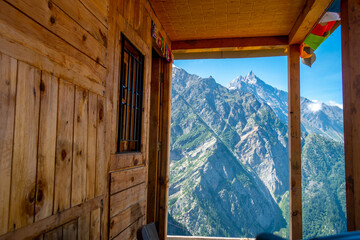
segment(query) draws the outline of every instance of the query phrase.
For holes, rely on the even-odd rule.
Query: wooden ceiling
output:
[[[156,14],[166,31],[172,41],[202,39],[246,37],[283,36],[288,36],[290,32],[300,14],[305,6],[306,0],[149,0]]]

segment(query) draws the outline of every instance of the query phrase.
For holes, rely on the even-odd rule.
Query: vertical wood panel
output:
[[[96,161],[96,181],[95,196],[98,196],[105,193],[107,190],[106,186],[107,184],[107,168],[108,168],[105,157],[105,121],[104,117],[105,115],[104,102],[104,98],[100,97],[98,97],[97,106],[97,138]]]
[[[91,212],[91,217],[90,234],[90,239],[92,240],[96,240],[100,239],[101,234],[100,229],[101,231],[101,209],[99,208],[92,211]]]
[[[299,45],[291,45],[289,49],[288,62],[288,98],[289,138],[289,209],[290,216],[289,217],[290,222],[289,226],[290,230],[290,239],[302,239],[302,198],[301,193],[302,189],[301,184],[301,139],[300,116],[300,77],[299,54]]]
[[[78,230],[78,224],[77,220],[75,220],[63,225],[63,239],[66,240],[77,240]]]
[[[360,9],[360,2],[352,0],[341,0],[342,47],[343,87],[344,119],[344,134],[345,156],[346,193],[347,223],[347,231],[356,231],[360,230],[360,143],[360,61],[359,63],[360,51],[359,43],[360,33],[359,17]]]
[[[88,240],[90,236],[90,212],[87,214],[85,214],[79,217],[78,224],[78,240]]]
[[[51,74],[46,72],[42,72],[42,79],[40,85],[40,99],[41,97],[40,108],[39,138],[38,151],[37,176],[36,196],[35,221],[37,221],[52,215],[53,207],[54,180],[55,158],[56,136],[57,112],[58,90],[58,79]]]
[[[87,192],[86,190],[87,198],[89,199],[93,198],[95,195],[95,186],[96,182],[95,176],[96,150],[97,122],[97,95],[93,93],[89,92],[89,99],[88,126],[88,147],[87,170],[87,175],[86,173],[87,179],[86,183],[87,185]]]
[[[44,238],[42,239],[47,240],[62,240],[63,238],[63,230],[62,226],[59,227],[49,232],[44,234]]]
[[[17,71],[17,61],[14,59],[0,53],[0,117],[0,174],[1,178],[0,183],[0,235],[7,232],[8,228],[9,207],[11,176],[11,167],[13,151],[14,124],[15,114],[16,81]]]
[[[35,193],[36,172],[37,154],[38,132],[39,109],[40,103],[40,84],[41,72],[33,67],[22,62],[18,62],[18,75],[16,99],[15,131],[14,136],[14,148],[12,168],[11,193],[9,224],[9,229],[16,229],[28,225],[34,221]]]
[[[74,85],[73,85],[62,80],[60,80],[59,85],[59,99],[58,110],[57,133],[56,158],[55,171],[55,181],[54,210],[54,214],[70,207],[71,193],[71,179],[72,157],[73,131],[74,103]]]
[[[73,206],[79,204],[85,201],[86,195],[86,181],[87,149],[87,142],[88,120],[88,91],[79,87],[76,87],[75,93],[74,126],[73,158],[72,175],[72,190],[71,197],[72,195],[71,204]]]

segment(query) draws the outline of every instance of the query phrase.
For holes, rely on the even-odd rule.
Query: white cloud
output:
[[[308,110],[310,110],[310,111],[315,113],[316,112],[322,109],[322,103],[316,100],[313,100],[312,102],[307,105]]]
[[[331,101],[331,99],[328,103],[328,105],[332,106],[336,106],[342,109],[343,109],[343,104],[340,104],[334,101]]]

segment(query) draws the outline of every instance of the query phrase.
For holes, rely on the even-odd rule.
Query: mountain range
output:
[[[171,147],[169,202],[169,218],[168,235],[186,235],[236,237],[253,237],[262,232],[275,232],[283,236],[288,235],[288,162],[287,129],[287,93],[267,84],[251,72],[245,77],[240,76],[232,81],[227,88],[219,84],[212,77],[204,78],[191,74],[180,68],[173,67],[172,86]],[[302,159],[304,168],[303,173],[303,193],[305,226],[315,224],[317,229],[305,228],[304,236],[318,236],[332,231],[336,232],[343,231],[346,225],[344,193],[344,175],[343,151],[342,114],[340,108],[323,104],[311,112],[312,101],[302,97],[303,146]],[[320,211],[325,208],[321,216],[331,219],[325,223],[318,221],[313,223],[314,205]],[[329,203],[320,206],[318,199]],[[331,225],[332,219],[337,217],[335,224]],[[322,189],[320,196],[317,189]],[[322,177],[318,179],[315,173]],[[323,233],[325,224],[327,230]]]

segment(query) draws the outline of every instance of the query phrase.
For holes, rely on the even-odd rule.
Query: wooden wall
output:
[[[149,108],[152,42],[151,37],[151,20],[155,21],[169,45],[171,45],[147,0],[122,1],[118,0],[8,0],[0,2],[0,211],[0,239],[21,239],[25,238],[56,239],[135,239],[137,231],[146,222],[148,158]],[[118,98],[120,63],[120,42],[121,32],[145,55],[145,73],[141,153],[116,154],[117,121],[118,107],[116,103]]]

